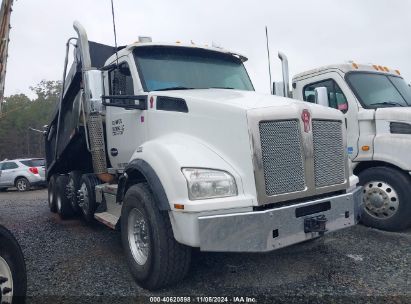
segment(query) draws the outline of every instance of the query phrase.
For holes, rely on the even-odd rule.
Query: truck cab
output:
[[[145,288],[156,289],[178,282],[189,270],[191,247],[204,251],[237,252],[266,252],[315,238],[330,232],[355,225],[361,216],[361,187],[357,187],[358,178],[350,171],[346,146],[346,135],[343,113],[313,104],[307,104],[285,98],[256,93],[243,63],[248,59],[240,54],[219,48],[181,43],[157,43],[146,37],[128,46],[117,48],[89,41],[83,27],[77,22],[73,25],[79,36],[75,40],[74,62],[67,75],[67,54],[60,103],[46,132],[47,178],[49,182],[49,208],[65,219],[78,212],[87,221],[97,220],[111,228],[120,230],[127,261],[134,278]]]
[[[326,66],[304,72],[294,76],[292,80],[292,97],[311,103],[318,103],[338,110],[343,114],[347,131],[348,154],[353,163],[354,173],[360,177],[360,181],[364,188],[364,204],[365,210],[362,221],[367,225],[386,230],[403,230],[411,224],[411,200],[408,192],[411,185],[411,159],[409,155],[411,144],[411,89],[404,80],[398,70],[394,70],[378,65],[368,65],[351,63]],[[320,89],[327,93],[319,94]]]

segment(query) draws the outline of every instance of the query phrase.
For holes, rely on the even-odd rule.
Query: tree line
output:
[[[24,94],[16,94],[5,98],[0,116],[0,161],[6,159],[40,157],[44,157],[45,151],[43,134],[32,130],[30,128],[39,130],[43,130],[43,126],[49,123],[58,102],[61,88],[61,82],[57,81],[48,81],[44,80],[35,86],[29,88],[38,96],[34,99],[31,99]]]

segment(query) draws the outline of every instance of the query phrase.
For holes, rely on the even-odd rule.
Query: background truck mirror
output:
[[[284,93],[284,83],[282,82],[273,82],[273,95],[284,97],[285,96]]]
[[[319,87],[315,88],[315,103],[324,106],[329,107],[329,104],[328,91],[326,87]]]

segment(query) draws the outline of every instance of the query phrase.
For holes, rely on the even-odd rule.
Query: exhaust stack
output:
[[[279,51],[278,56],[282,63],[282,68],[283,84],[284,96],[286,97],[290,97],[289,84],[289,76],[288,61],[287,57],[284,53],[280,52]]]
[[[85,30],[79,22],[75,21],[73,26],[78,35],[78,39],[77,46],[80,50],[83,74],[84,92],[83,98],[87,117],[88,137],[89,137],[90,151],[92,156],[93,170],[99,179],[104,182],[111,182],[114,178],[114,176],[108,173],[106,158],[105,144],[103,122],[101,114],[102,102],[100,98],[103,94],[101,82],[101,76],[100,72],[91,66],[91,62],[89,50],[89,45],[87,35]]]

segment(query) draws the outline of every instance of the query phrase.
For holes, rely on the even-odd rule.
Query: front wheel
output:
[[[375,167],[364,170],[359,174],[360,184],[364,186],[363,192],[364,210],[362,217],[362,221],[365,225],[384,230],[391,231],[399,231],[407,228],[411,223],[411,200],[407,194],[411,185],[411,178],[404,173],[396,169],[388,167]]]
[[[30,182],[26,179],[28,178],[21,177],[16,180],[15,185],[18,191],[21,192],[27,191],[30,190]]]
[[[126,255],[126,259],[132,274],[138,283],[145,288],[151,290],[155,290],[181,281],[187,273],[189,268],[191,257],[191,248],[177,242],[174,237],[168,213],[158,210],[152,194],[147,184],[143,183],[142,184],[134,185],[129,188],[125,196],[121,217],[121,233],[123,246]]]
[[[26,294],[26,271],[24,259],[21,249],[17,242],[8,230],[1,226],[0,227],[0,303],[11,303],[15,304],[24,303]]]

